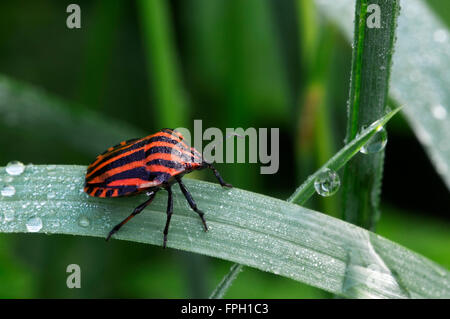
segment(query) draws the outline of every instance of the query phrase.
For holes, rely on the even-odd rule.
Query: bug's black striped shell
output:
[[[122,142],[108,149],[96,158],[88,167],[86,175],[84,191],[91,196],[100,197],[116,197],[129,195],[143,191],[149,188],[161,186],[176,175],[185,173],[194,169],[202,167],[202,157],[200,153],[185,143],[182,135],[170,129],[163,129],[157,133],[138,139],[134,139]]]

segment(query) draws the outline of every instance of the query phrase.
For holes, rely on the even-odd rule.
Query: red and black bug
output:
[[[164,230],[163,247],[166,247],[167,237],[170,222],[173,211],[172,184],[177,183],[192,209],[199,215],[206,231],[208,230],[203,212],[197,206],[181,179],[183,175],[194,170],[209,168],[213,171],[221,186],[231,187],[233,186],[225,182],[212,164],[206,162],[198,151],[186,144],[182,135],[171,129],[163,129],[155,134],[138,139],[134,139],[122,142],[108,149],[96,158],[94,162],[89,165],[86,174],[84,191],[90,196],[99,197],[116,197],[134,195],[145,191],[149,198],[135,209],[129,216],[111,230],[106,239],[107,240],[127,222],[151,203],[157,192],[163,188],[168,192],[167,218]]]

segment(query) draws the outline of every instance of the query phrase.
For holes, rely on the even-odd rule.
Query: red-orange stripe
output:
[[[133,150],[123,153],[119,154],[116,156],[104,162],[99,165],[93,170],[88,174],[85,176],[88,178],[94,173],[98,170],[107,165],[123,157],[130,155],[134,153],[143,150],[147,146],[143,146],[143,147]],[[93,163],[90,167],[94,165]]]
[[[188,150],[191,148],[191,147],[186,144],[179,136],[178,134],[170,134],[166,132],[159,132],[153,135],[152,136],[152,137],[163,136],[170,138],[176,141]],[[180,135],[181,137],[181,134]]]
[[[152,164],[154,165],[150,165],[152,171],[155,172],[160,172],[167,173],[171,175],[175,175],[183,170],[178,170],[173,168],[169,168],[161,165]]]
[[[175,154],[159,153],[153,153],[155,154],[151,154],[144,160],[147,162],[152,161],[150,160],[161,159],[176,162],[181,164],[184,163],[184,160],[176,155]]]
[[[173,144],[165,142],[157,141],[159,142],[153,142],[146,145],[146,151],[153,147],[162,147],[173,148],[180,152],[181,153],[186,155],[190,157],[191,155],[192,157],[193,155],[189,150],[185,150]],[[194,154],[194,157],[198,157],[199,156],[195,156]]]
[[[148,136],[137,140],[132,143],[119,147],[114,148],[106,153],[102,155],[99,155],[97,158],[89,167],[92,167],[98,164],[104,158],[109,155],[110,155],[119,151],[125,150],[125,149],[130,147],[136,143],[140,142],[144,140],[150,136]],[[121,143],[123,143],[122,141]]]
[[[96,183],[101,183],[105,181],[105,179],[116,174],[135,168],[144,166],[142,162],[140,161],[136,161],[128,164],[123,164],[125,165],[112,169],[111,169],[102,174],[98,176],[97,176],[91,180],[89,180],[89,183],[95,184]]]
[[[108,186],[132,186],[139,185],[144,183],[148,183],[148,181],[140,179],[141,178],[132,178],[128,179],[122,179],[113,181],[108,184]]]

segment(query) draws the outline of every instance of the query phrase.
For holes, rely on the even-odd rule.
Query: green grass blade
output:
[[[356,0],[355,19],[355,24],[351,80],[350,85],[350,93],[348,106],[347,141],[352,140],[361,129],[379,118],[386,112],[388,96],[388,91],[392,56],[394,51],[395,33],[399,8],[398,0],[375,0],[371,1],[365,0]],[[343,180],[343,199],[345,220],[360,226],[373,230],[379,217],[379,200],[384,160],[384,149],[374,154],[357,156],[346,165]],[[379,12],[379,28],[367,26],[371,16],[377,14],[368,12],[370,4],[378,6]]]
[[[340,220],[285,201],[238,189],[224,189],[215,184],[185,179],[186,184],[199,205],[205,212],[210,231],[205,233],[197,215],[191,211],[178,188],[174,188],[174,210],[168,242],[169,247],[220,258],[284,276],[347,297],[450,298],[450,272],[430,260],[373,233]],[[2,185],[15,187],[15,193],[11,196],[1,196],[0,209],[2,213],[1,232],[31,232],[38,218],[43,222],[39,233],[105,237],[112,227],[119,222],[144,200],[144,196],[110,199],[91,198],[82,192],[85,170],[84,166],[36,166],[27,166],[24,173],[9,180],[4,168],[0,168]],[[166,216],[166,195],[161,192],[150,207],[123,227],[113,238],[158,245],[162,245],[162,233]]]
[[[306,180],[290,197],[288,201],[302,205],[315,193],[314,182],[318,175],[326,168],[336,171],[346,164],[354,155],[358,153],[361,147],[376,133],[378,129],[386,124],[401,108],[397,108],[387,114],[379,120],[373,123],[359,134],[345,146],[317,171]]]
[[[234,280],[235,280],[238,274],[242,271],[243,265],[239,264],[233,264],[229,271],[215,289],[212,293],[209,298],[212,299],[219,299],[223,298],[225,294]]]
[[[324,169],[328,168],[336,171],[347,163],[376,132],[378,128],[386,124],[400,109],[400,107],[390,112],[357,135],[356,138],[349,143],[337,153],[325,164],[313,174],[309,176],[305,182],[289,197],[287,201],[301,205],[305,204],[315,192],[314,186],[314,182],[317,177]],[[226,284],[220,283],[216,290],[220,290],[219,286],[225,286],[222,290],[226,289],[231,286],[233,280],[236,279],[237,275],[231,277],[232,268],[229,274],[225,276],[224,281],[228,281]],[[222,294],[222,297],[225,293],[225,290]]]
[[[81,68],[82,74],[79,85],[79,100],[82,104],[91,106],[89,108],[98,110],[102,108],[102,98],[105,94],[106,89],[110,75],[109,73],[111,68],[113,54],[116,43],[116,36],[121,27],[124,2],[120,0],[114,0],[110,1],[97,1],[93,4],[92,15],[92,24],[87,27],[88,36],[86,48],[84,52],[84,60]]]
[[[140,0],[137,3],[138,14],[142,31],[142,37],[146,53],[148,72],[151,84],[152,100],[155,100],[155,106],[158,119],[157,124],[163,127],[182,127],[187,117],[187,109],[183,89],[181,85],[181,79],[178,70],[177,56],[173,38],[168,7],[168,2],[161,0],[154,0],[150,1]]]
[[[450,189],[450,116],[450,79],[448,71],[450,67],[450,51],[449,30],[435,15],[422,0],[410,0],[402,2],[401,14],[398,18],[398,24],[396,45],[391,74],[390,95],[402,105],[408,105],[402,110],[416,135],[425,148],[437,171]],[[315,0],[320,11],[337,24],[344,32],[348,39],[352,38],[352,28],[354,1],[350,0],[335,1],[331,0]]]

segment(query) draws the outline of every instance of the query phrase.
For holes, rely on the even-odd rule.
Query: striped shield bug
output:
[[[211,169],[222,187],[233,187],[224,181],[213,165],[205,161],[199,152],[186,144],[182,135],[178,132],[171,129],[163,129],[156,133],[139,139],[127,140],[107,149],[104,153],[98,156],[94,162],[89,165],[86,174],[84,191],[90,196],[99,197],[117,197],[133,195],[145,192],[149,198],[140,205],[126,218],[112,229],[105,240],[107,240],[126,223],[151,203],[158,191],[164,188],[168,194],[167,215],[165,227],[163,233],[163,247],[166,247],[168,231],[173,210],[172,185],[177,182],[190,207],[199,215],[206,232],[208,230],[203,212],[197,206],[191,195],[182,181],[183,175],[193,171],[207,168]]]

